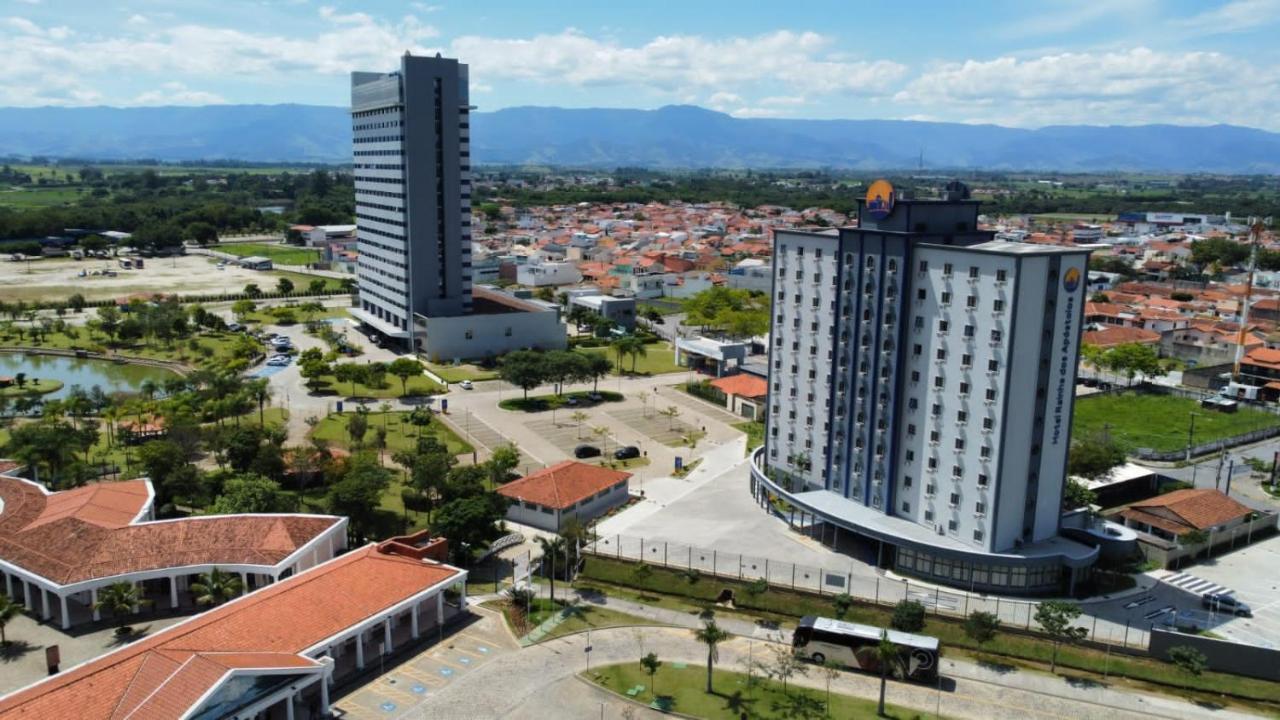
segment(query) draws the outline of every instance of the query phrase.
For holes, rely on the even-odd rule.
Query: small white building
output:
[[[568,262],[540,261],[534,260],[517,268],[517,284],[532,287],[571,285],[582,281],[582,275],[574,263]]]
[[[571,460],[567,460],[497,488],[497,492],[510,500],[506,518],[513,522],[557,533],[565,520],[575,516],[584,524],[612,509],[626,503],[629,498],[629,473]]]

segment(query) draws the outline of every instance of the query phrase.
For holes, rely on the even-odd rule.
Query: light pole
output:
[[[1192,463],[1192,487],[1195,487],[1197,468],[1198,466],[1192,462],[1192,446],[1193,442],[1194,426],[1196,413],[1191,411],[1190,416],[1186,456],[1187,462]]]

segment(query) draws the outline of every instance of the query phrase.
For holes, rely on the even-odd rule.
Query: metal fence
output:
[[[766,580],[770,586],[830,596],[846,593],[856,600],[891,607],[903,599],[919,602],[930,614],[961,618],[976,610],[995,613],[1006,630],[1034,631],[1038,629],[1033,617],[1040,603],[948,589],[908,578],[893,578],[877,574],[872,576],[846,568],[808,566],[774,559],[698,547],[680,543],[620,535],[599,538],[584,547],[583,554],[636,562],[677,570],[696,570],[699,574],[740,581]],[[1146,651],[1149,629],[1101,620],[1094,616],[1082,616],[1078,623],[1089,631],[1087,643],[1096,647],[1126,648]]]

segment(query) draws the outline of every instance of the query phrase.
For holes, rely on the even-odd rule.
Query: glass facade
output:
[[[894,569],[908,575],[961,587],[968,585],[974,588],[992,589],[1015,593],[1022,592],[1041,592],[1062,587],[1063,569],[1060,563],[1054,562],[1028,566],[978,562],[966,559],[956,559],[946,556],[908,548],[897,548],[895,552]]]

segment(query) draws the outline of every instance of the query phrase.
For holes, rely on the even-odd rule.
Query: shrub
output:
[[[924,629],[926,612],[924,607],[921,603],[911,600],[901,600],[894,608],[890,625],[893,629],[905,632],[919,632]]]

